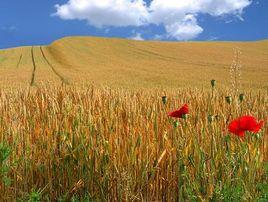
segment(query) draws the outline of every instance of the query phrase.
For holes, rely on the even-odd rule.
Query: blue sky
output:
[[[200,0],[146,0],[148,1],[138,0],[69,0],[0,0],[0,49],[5,48],[29,45],[39,45],[48,44],[55,40],[66,36],[81,35],[130,38],[138,40],[223,40],[237,40],[241,41],[250,40],[260,40],[268,38],[268,1],[266,0]]]

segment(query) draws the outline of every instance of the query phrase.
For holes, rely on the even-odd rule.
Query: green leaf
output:
[[[3,163],[9,156],[11,152],[11,150],[9,146],[10,145],[8,145],[4,143],[0,143],[0,163]]]
[[[6,177],[2,177],[4,178],[2,179],[5,186],[10,186],[11,184],[11,179],[10,178],[5,176]]]
[[[264,169],[267,176],[268,174],[268,162],[265,162],[264,165]]]

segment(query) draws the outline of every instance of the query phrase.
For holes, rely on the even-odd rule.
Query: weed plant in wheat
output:
[[[235,201],[243,200],[250,201],[258,200],[263,201],[267,200],[267,170],[264,165],[268,158],[267,145],[267,136],[268,128],[266,122],[256,134],[246,131],[243,138],[230,133],[227,128],[230,123],[243,115],[252,115],[258,120],[267,121],[267,92],[245,92],[245,98],[238,103],[234,102],[226,103],[227,90],[217,90],[214,81],[213,97],[211,91],[188,89],[175,91],[166,89],[164,96],[162,91],[139,91],[102,89],[94,87],[82,88],[66,87],[32,88],[28,91],[22,90],[0,91],[0,195],[1,201],[27,200],[40,201],[155,201]],[[167,113],[180,107],[187,103],[187,116],[183,115],[174,126],[174,118]]]
[[[239,90],[241,87],[241,71],[242,65],[240,59],[242,53],[240,49],[239,48],[235,48],[234,51],[234,56],[233,61],[230,67],[230,73],[231,83],[233,94],[237,94]]]

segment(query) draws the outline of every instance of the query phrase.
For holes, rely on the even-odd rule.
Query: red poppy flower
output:
[[[233,133],[236,135],[241,136],[239,137],[244,137],[246,131],[249,131],[254,133],[258,133],[258,132],[261,128],[263,125],[264,121],[257,122],[255,118],[252,116],[244,116],[232,121],[229,125],[228,130],[229,128],[229,132]]]
[[[183,118],[183,116],[189,113],[189,109],[187,104],[185,104],[179,109],[168,113],[168,116],[175,118]]]

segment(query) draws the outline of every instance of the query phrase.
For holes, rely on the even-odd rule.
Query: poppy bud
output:
[[[167,102],[167,96],[163,96],[162,99],[163,104],[166,104]]]
[[[262,138],[262,135],[259,133],[258,132],[255,136],[257,140]]]
[[[188,116],[187,114],[183,114],[182,116],[183,117],[181,118],[186,120]]]
[[[174,128],[177,128],[179,125],[179,121],[174,121],[173,124]]]
[[[214,121],[214,116],[212,115],[208,115],[208,122],[210,123]]]
[[[242,92],[239,96],[240,103],[241,102],[244,100],[244,96],[245,96]]]
[[[229,96],[224,97],[226,98],[226,102],[229,104],[231,104],[232,100],[232,98],[233,97]]]
[[[212,79],[214,80],[211,80],[211,84],[212,88],[214,88],[216,84],[216,80]]]

